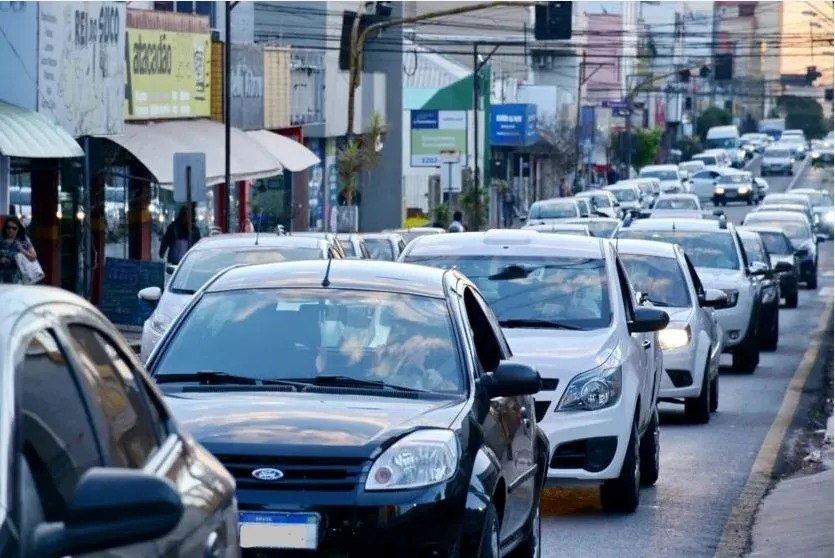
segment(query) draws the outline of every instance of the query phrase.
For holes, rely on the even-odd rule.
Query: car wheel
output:
[[[528,534],[523,542],[508,555],[508,558],[541,558],[541,518],[539,505],[538,505],[527,529]]]
[[[486,509],[481,543],[480,547],[479,558],[500,558],[500,527],[497,513],[494,504],[489,502]]]
[[[722,206],[725,207],[727,206],[727,202],[723,200],[722,202]]]
[[[786,308],[790,308],[792,309],[797,308],[798,304],[798,290],[796,289],[786,295],[786,300],[785,304]]]
[[[761,350],[772,352],[777,350],[779,339],[779,309],[774,309],[774,317],[771,326],[761,340],[760,345]]]
[[[710,382],[710,412],[716,412],[718,408],[719,396],[719,380],[718,376]]]
[[[656,407],[649,425],[640,442],[640,482],[642,486],[652,486],[657,482],[660,471],[660,422],[657,407]]]
[[[696,424],[707,424],[710,420],[710,392],[711,384],[709,380],[709,363],[706,363],[701,385],[700,393],[698,397],[685,399],[685,416],[692,422]]]
[[[753,374],[759,363],[760,355],[759,344],[756,335],[750,333],[748,338],[735,348],[732,354],[732,368],[738,372],[746,374]]]
[[[639,437],[637,429],[637,424],[633,421],[631,433],[621,470],[619,476],[614,479],[606,480],[600,488],[601,505],[606,512],[613,513],[633,513],[638,507],[640,495],[640,458]]]

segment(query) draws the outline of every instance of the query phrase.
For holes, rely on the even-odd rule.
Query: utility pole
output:
[[[230,106],[231,102],[231,19],[232,11],[238,2],[225,2],[225,20],[224,24],[225,30],[224,59],[224,89],[223,100],[225,135],[225,176],[226,194],[227,198],[221,206],[224,210],[223,222],[226,223],[227,229],[230,219],[230,209],[228,201],[229,193],[232,187],[231,180],[231,114]]]
[[[598,71],[604,67],[607,63],[599,63],[592,72],[587,75],[586,70],[588,66],[587,59],[587,51],[583,50],[578,68],[578,80],[576,106],[576,149],[578,156],[578,162],[580,165],[580,173],[584,167],[582,151],[581,131],[582,133],[581,118],[582,94],[582,88]],[[575,186],[580,175],[579,174],[575,178]]]

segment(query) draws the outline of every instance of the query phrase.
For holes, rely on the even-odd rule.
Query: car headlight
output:
[[[453,431],[439,429],[429,429],[413,432],[399,440],[386,450],[376,459],[369,472],[365,485],[366,491],[399,490],[423,487],[443,482],[451,478],[456,472],[460,458],[460,447]]]
[[[615,405],[620,398],[622,387],[622,368],[618,366],[592,370],[578,375],[570,382],[563,395],[556,411],[579,411],[583,410],[590,411],[598,410]]]
[[[835,212],[831,211],[828,211],[824,216],[824,220],[828,223],[833,223],[834,220],[835,222]]]
[[[745,187],[741,187],[738,189],[738,193],[741,194],[745,194],[749,192],[749,188]]]
[[[725,193],[725,189],[722,187],[715,187],[715,193],[718,194],[723,194]]]
[[[722,291],[726,294],[728,301],[727,306],[730,307],[735,306],[738,300],[739,296],[739,291],[734,289],[725,289]]]
[[[679,349],[686,346],[690,343],[692,336],[691,328],[688,324],[681,322],[672,322],[664,329],[658,332],[658,336],[659,344],[662,350],[672,350]]]
[[[150,327],[158,333],[163,334],[171,324],[172,320],[170,317],[160,312],[154,312],[150,319]]]
[[[811,156],[813,157],[811,158],[818,158],[820,157],[820,153],[816,152],[812,152]]]

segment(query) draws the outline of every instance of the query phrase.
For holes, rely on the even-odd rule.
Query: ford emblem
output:
[[[259,468],[252,471],[252,476],[258,480],[269,481],[276,481],[281,479],[284,477],[284,473],[280,470],[272,468]]]

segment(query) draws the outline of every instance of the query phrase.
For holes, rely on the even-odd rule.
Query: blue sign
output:
[[[538,140],[537,121],[537,106],[533,104],[506,104],[491,106],[490,125],[490,143],[494,146],[518,147],[531,145]]]
[[[411,129],[439,129],[439,110],[413,110],[411,113]]]

